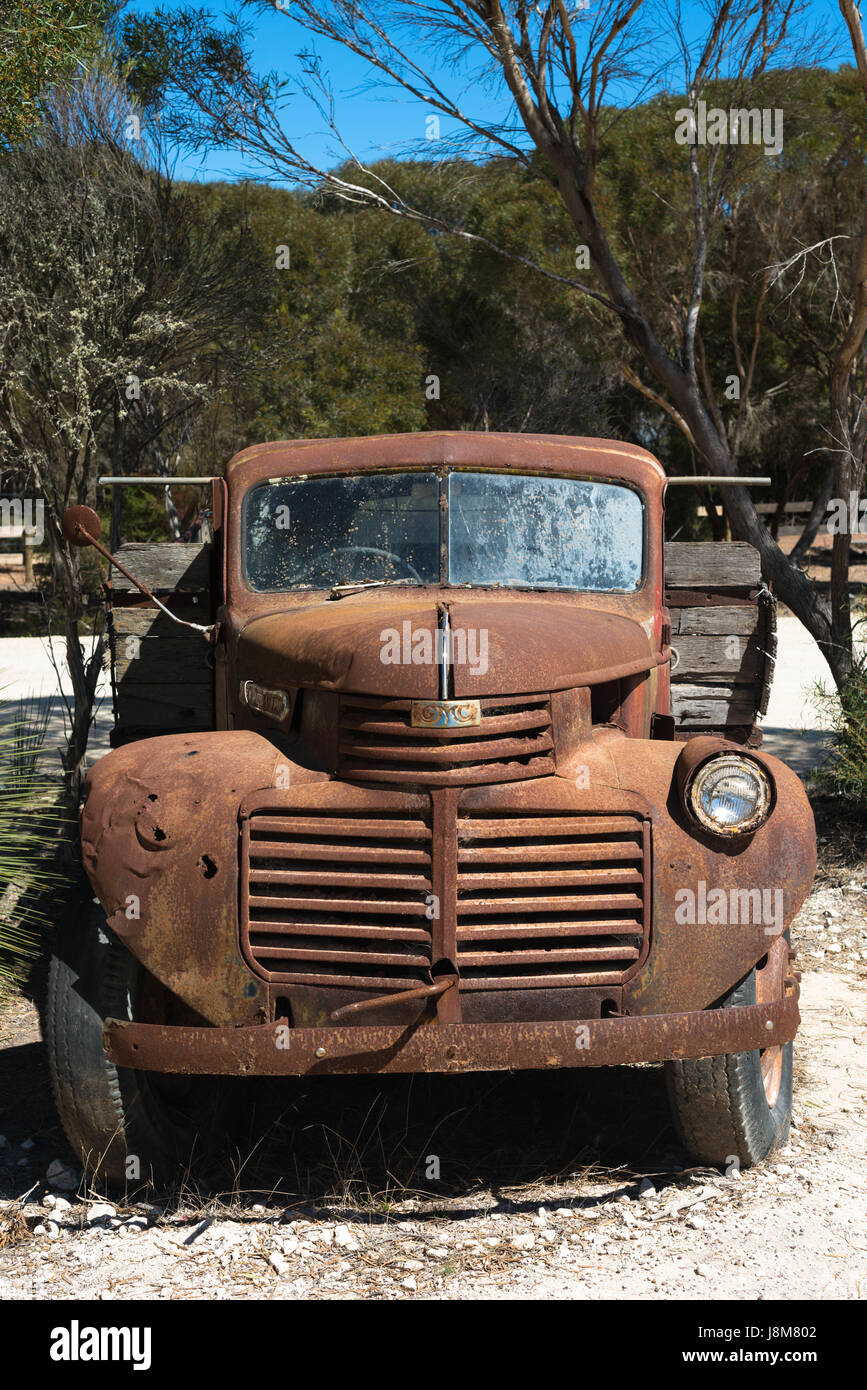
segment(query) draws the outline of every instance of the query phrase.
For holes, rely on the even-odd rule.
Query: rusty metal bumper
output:
[[[542,1023],[455,1024],[430,1023],[408,1026],[293,1028],[278,1024],[231,1027],[174,1027],[107,1020],[104,1032],[105,1053],[117,1065],[161,1072],[220,1075],[307,1075],[418,1072],[462,1072],[598,1066],[700,1057],[757,1049],[793,1040],[800,1020],[796,993],[775,1003],[687,1013]]]

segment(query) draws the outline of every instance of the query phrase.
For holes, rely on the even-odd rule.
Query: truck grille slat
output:
[[[313,920],[313,913],[305,921],[300,914],[293,919],[257,917],[256,930],[257,935],[282,936],[327,936],[337,940],[341,938],[381,940],[390,944],[397,939],[406,942],[429,943],[430,933],[426,929],[407,926],[402,922],[395,926],[372,926],[364,922],[350,925],[333,921],[322,922]]]
[[[413,987],[418,981],[407,973],[398,980],[394,968],[388,968],[375,974],[353,974],[346,965],[330,966],[324,963],[315,970],[303,970],[299,964],[289,978],[275,973],[269,977],[274,982],[295,985],[307,985],[335,989],[356,986],[385,993],[389,990],[400,990]]]
[[[405,785],[458,786],[508,782],[552,775],[555,769],[553,757],[547,755],[514,762],[488,763],[435,770],[426,765],[411,767],[389,765],[387,771],[376,765],[368,767],[359,760],[358,764],[343,763],[343,775],[357,782],[386,782]]]
[[[360,846],[304,842],[295,844],[280,842],[255,840],[255,852],[257,857],[292,860],[325,861],[329,863],[369,863],[372,851],[369,845]],[[430,867],[430,853],[420,849],[379,847],[375,851],[378,863],[389,864],[418,864]]]
[[[529,871],[497,869],[489,873],[479,872],[464,872],[459,874],[459,884],[468,891],[475,889],[502,889],[511,891],[523,887],[607,886],[621,884],[639,884],[643,881],[640,871],[632,868],[616,868],[588,868],[580,870],[558,869]]]
[[[598,966],[594,969],[581,972],[560,968],[542,973],[532,973],[531,969],[526,974],[515,968],[501,967],[499,971],[483,970],[476,977],[471,970],[461,977],[461,990],[468,991],[506,989],[549,988],[576,988],[592,986],[619,986],[623,980],[623,970],[606,970]]]
[[[479,739],[471,744],[464,742],[453,746],[423,747],[395,742],[359,740],[341,743],[340,751],[371,762],[378,759],[434,764],[448,763],[477,763],[492,760],[503,760],[512,757],[535,755],[553,748],[553,742],[550,732],[546,730],[544,734],[523,740],[515,739]]]
[[[257,972],[273,982],[402,990],[430,980],[431,942],[427,902],[431,889],[431,831],[426,819],[380,813],[343,815],[261,810],[255,811],[243,825],[241,875],[243,948]]]
[[[427,956],[408,953],[385,953],[372,950],[368,952],[336,950],[308,949],[293,943],[292,954],[294,960],[325,962],[337,965],[344,963],[352,963],[368,965],[413,965],[423,967],[427,964]],[[259,944],[257,948],[257,955],[261,958],[281,960],[285,957],[286,949],[285,944],[275,946]]]
[[[382,736],[410,740],[430,740],[432,730],[424,728],[414,728],[407,724],[405,715],[398,714],[386,720],[381,718],[367,719],[344,713],[341,727],[356,734],[372,737]],[[547,728],[549,722],[548,711],[543,707],[535,710],[485,717],[485,733],[492,737],[517,731]],[[478,740],[480,725],[448,730],[448,741],[466,738]]]
[[[647,946],[649,871],[649,825],[638,816],[498,815],[464,815],[458,822],[457,961],[463,989],[491,989],[620,984],[639,963]]]
[[[604,835],[629,835],[635,831],[635,816],[560,816],[540,815],[523,821],[531,829],[530,842],[541,839],[546,843],[561,838],[574,844],[591,835],[597,840]],[[462,845],[468,840],[481,841],[492,839],[505,839],[513,841],[521,836],[517,821],[498,815],[489,819],[477,818],[472,819],[460,818],[458,822],[459,839]]]
[[[560,845],[556,844],[509,846],[487,844],[481,847],[459,849],[459,863],[507,863],[552,862],[576,863],[588,860],[609,861],[641,860],[641,847],[630,843],[593,843]]]
[[[332,894],[324,894],[320,896],[304,895],[288,895],[261,899],[261,904],[266,904],[270,911],[284,907],[289,910],[297,910],[345,913],[349,919],[356,913],[368,913],[377,915],[424,916],[426,906],[411,901],[383,898],[338,897]],[[251,913],[257,904],[251,896]]]
[[[374,816],[370,818],[323,816],[316,818],[306,815],[269,815],[250,822],[250,835],[252,841],[261,836],[270,841],[277,836],[316,836],[317,842],[337,838],[380,838],[430,841],[430,831],[422,821],[410,821],[397,815],[393,819]]]
[[[322,867],[317,860],[317,869],[299,867],[291,869],[270,868],[251,875],[251,883],[290,887],[304,885],[315,887],[319,885],[334,890],[342,888],[415,889],[422,888],[430,882],[429,876],[421,874],[400,874],[390,871],[391,865],[381,871],[364,873],[347,871],[343,866],[332,870]]]
[[[480,698],[481,721],[478,725],[438,730],[412,727],[412,701],[380,699],[348,695],[340,698],[339,773],[356,781],[441,786],[501,782],[550,775],[555,769],[549,696],[545,695]]]
[[[633,947],[582,947],[573,948],[553,948],[537,951],[522,949],[518,951],[498,951],[464,952],[461,958],[463,966],[489,966],[543,964],[580,963],[591,961],[617,961],[638,959],[639,951]]]
[[[595,936],[618,935],[633,929],[635,920],[626,917],[607,920],[600,918],[589,918],[580,921],[573,917],[567,920],[527,921],[522,923],[522,936],[528,939],[539,937],[581,936],[586,935]],[[508,934],[510,927],[509,922],[485,923],[472,922],[459,926],[457,934],[459,940],[474,941],[494,940]]]
[[[459,919],[464,916],[481,914],[489,917],[506,913],[512,914],[509,926],[515,926],[515,916],[526,912],[564,914],[599,911],[640,912],[643,900],[636,894],[606,894],[602,895],[548,896],[530,895],[505,899],[489,897],[459,900]]]

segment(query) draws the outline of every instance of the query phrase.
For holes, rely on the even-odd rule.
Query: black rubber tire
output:
[[[793,1043],[783,1046],[781,1078],[775,1104],[771,1108],[765,1095],[759,1050],[699,1059],[666,1062],[665,1069],[669,1100],[676,1128],[685,1147],[695,1159],[708,1164],[729,1166],[736,1160],[740,1169],[754,1165],[787,1142],[791,1123],[793,1084]],[[727,1008],[756,1004],[756,972],[755,968],[717,1006]]]
[[[50,965],[45,1017],[45,1040],[55,1103],[69,1143],[92,1177],[114,1187],[134,1188],[143,1184],[177,1183],[183,1179],[192,1158],[210,1152],[209,1140],[217,1126],[225,1141],[225,1115],[218,1116],[219,1105],[210,1107],[210,1120],[203,1129],[166,1102],[158,1087],[164,1080],[142,1071],[116,1067],[105,1055],[102,1035],[105,1018],[132,1019],[143,969],[108,928],[103,911],[89,893],[82,896],[79,908],[59,933]]]

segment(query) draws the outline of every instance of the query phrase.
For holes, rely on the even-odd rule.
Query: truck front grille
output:
[[[427,899],[431,891],[431,832],[429,823],[420,816],[388,812],[332,814],[318,810],[259,810],[243,822],[241,861],[241,942],[250,964],[269,981],[322,986],[357,986],[404,989],[429,980],[431,938]]]
[[[411,700],[348,695],[341,698],[339,774],[354,781],[440,786],[497,783],[549,775],[555,772],[549,696],[544,695],[491,697],[480,700],[482,722],[477,726],[439,731],[411,726]]]
[[[463,989],[518,988],[620,984],[642,958],[647,938],[650,836],[649,823],[634,815],[523,815],[501,812],[461,817],[458,822],[457,960]]]

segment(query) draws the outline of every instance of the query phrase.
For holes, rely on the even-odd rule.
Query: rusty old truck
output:
[[[110,1180],[170,1173],[196,1135],[184,1098],[199,1084],[232,1089],[228,1077],[562,1069],[564,1093],[577,1083],[572,1068],[664,1062],[674,1120],[685,1147],[701,1162],[752,1164],[783,1143],[789,1128],[799,992],[788,928],[810,888],[816,861],[811,806],[795,773],[762,750],[756,720],[766,703],[774,652],[774,608],[749,545],[664,543],[665,470],[644,448],[613,440],[453,432],[264,444],[241,452],[213,484],[210,542],[102,547],[96,514],[78,507],[64,519],[68,537],[109,557],[107,592],[116,723],[112,750],[90,768],[80,830],[88,890],[60,935],[51,969],[46,1033],[56,1100],[70,1143],[90,1169]]]

